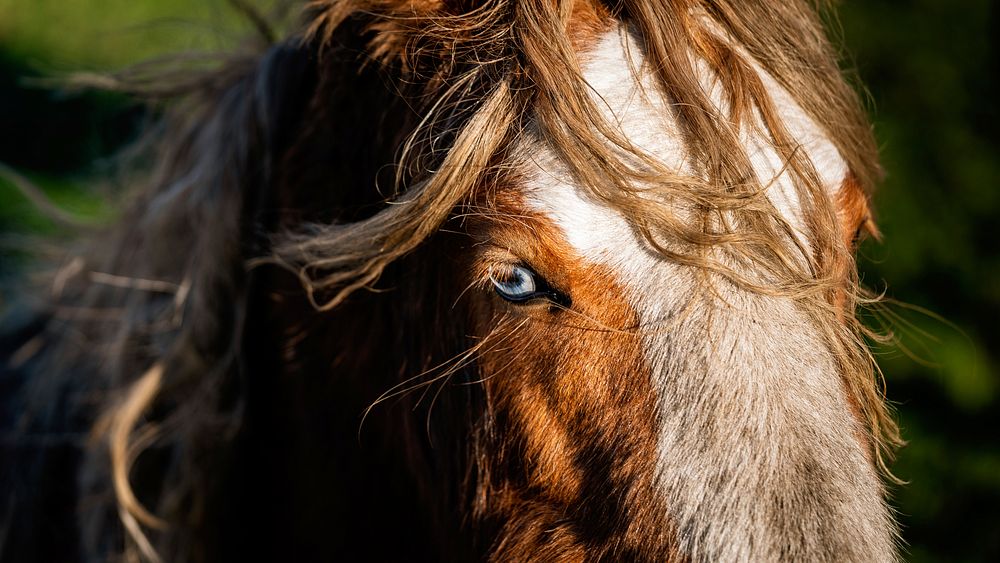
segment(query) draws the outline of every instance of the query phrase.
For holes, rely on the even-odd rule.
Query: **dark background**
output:
[[[845,46],[845,68],[855,71],[865,85],[887,175],[875,198],[884,241],[863,244],[860,261],[865,283],[899,302],[882,313],[868,315],[874,328],[887,321],[902,345],[876,348],[908,445],[900,453],[893,470],[909,484],[893,489],[910,561],[1000,561],[1000,355],[997,325],[1000,320],[1000,158],[1000,92],[998,88],[1000,11],[991,0],[856,0],[841,2],[829,27]],[[134,137],[150,115],[123,96],[40,87],[35,78],[119,68],[164,53],[228,48],[247,32],[247,25],[220,0],[0,0],[0,161],[26,175],[64,209],[87,221],[106,222],[115,215],[117,191],[108,158]],[[46,244],[58,244],[65,232],[38,213],[4,177],[0,177],[0,284],[25,264],[25,236],[45,235]]]

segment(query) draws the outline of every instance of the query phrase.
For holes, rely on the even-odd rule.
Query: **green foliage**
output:
[[[1000,97],[996,73],[998,14],[996,3],[986,0],[957,3],[940,0],[857,0],[841,4],[840,13],[846,45],[874,102],[875,130],[881,144],[886,180],[874,197],[885,242],[864,246],[862,265],[868,283],[887,284],[890,296],[933,312],[933,316],[895,306],[902,317],[892,324],[909,355],[898,349],[879,357],[888,379],[888,396],[897,403],[904,435],[908,442],[893,469],[910,483],[895,492],[912,561],[1000,561],[1000,456],[1000,355],[997,322],[1000,317],[1000,254],[996,240],[996,218],[1000,210],[1000,122],[996,102]]]
[[[95,195],[87,180],[31,174],[28,179],[44,193],[46,197],[60,209],[86,223],[98,224],[108,221],[113,215],[110,204],[99,196]],[[57,234],[60,230],[58,224],[46,215],[20,193],[12,182],[5,178],[0,178],[0,224],[4,230],[47,235]]]
[[[998,9],[991,0],[968,0],[959,4],[943,0],[851,0],[839,3],[840,30],[862,81],[868,86],[887,176],[875,199],[884,243],[866,242],[861,251],[863,276],[872,287],[887,286],[889,295],[916,308],[890,305],[889,313],[873,314],[873,325],[885,317],[903,345],[877,351],[909,445],[901,451],[894,471],[910,483],[893,491],[912,561],[1000,561],[1000,370],[997,325],[1000,318],[1000,264],[995,223],[1000,211],[1000,128],[997,99]],[[249,29],[219,0],[0,0],[0,129],[17,144],[0,142],[0,160],[34,172],[30,175],[60,206],[86,217],[109,217],[109,206],[91,193],[85,163],[111,152],[136,131],[135,107],[121,98],[95,95],[67,96],[24,87],[15,78],[54,71],[115,68],[167,52],[229,47]],[[0,179],[0,232],[53,233],[55,228],[5,182]],[[43,125],[32,128],[24,124],[30,117]]]
[[[250,28],[219,0],[0,0],[0,43],[6,51],[46,70],[70,70],[118,68],[167,53],[191,50],[219,50],[231,46]]]

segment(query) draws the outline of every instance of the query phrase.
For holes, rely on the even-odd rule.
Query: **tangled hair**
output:
[[[876,148],[858,96],[845,81],[819,18],[824,2],[801,0],[623,0],[604,4],[545,0],[421,0],[317,0],[308,6],[305,31],[261,55],[234,58],[217,71],[188,82],[161,131],[151,178],[130,212],[93,254],[70,262],[57,277],[59,291],[43,320],[33,318],[4,340],[0,349],[22,351],[13,369],[47,376],[26,382],[18,400],[34,415],[3,423],[23,435],[88,432],[104,453],[47,450],[50,461],[23,438],[37,467],[83,467],[78,477],[67,468],[25,478],[78,480],[85,507],[82,550],[100,558],[121,550],[151,560],[193,557],[197,546],[213,545],[211,523],[220,517],[219,476],[209,471],[230,459],[230,444],[243,428],[247,354],[242,337],[254,313],[246,305],[260,282],[251,274],[275,263],[294,273],[317,311],[341,309],[358,289],[373,289],[393,264],[422,246],[452,217],[510,174],[507,149],[530,130],[552,147],[581,186],[624,216],[662,257],[755,292],[791,296],[812,318],[835,354],[880,468],[900,440],[886,407],[854,308],[869,299],[861,286],[828,189],[788,131],[757,70],[771,75],[825,132],[867,194],[880,176]],[[578,35],[606,27],[612,18],[640,37],[647,63],[669,101],[694,174],[680,174],[634,146],[605,117],[581,73]],[[807,240],[801,243],[769,200],[739,136],[744,128],[759,128],[785,162],[805,217]],[[707,64],[717,76],[727,102],[721,110],[699,82],[699,64]],[[353,193],[356,183],[373,179],[394,191],[382,200]],[[25,514],[23,528],[39,527],[43,514]],[[356,129],[367,132],[336,143],[330,139]]]

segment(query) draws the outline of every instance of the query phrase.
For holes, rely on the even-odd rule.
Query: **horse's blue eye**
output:
[[[501,274],[491,274],[491,280],[498,294],[506,300],[514,302],[523,302],[539,295],[539,284],[534,273],[525,267],[519,266],[514,266]]]
[[[495,271],[490,274],[490,278],[498,295],[510,302],[519,304],[538,299],[544,299],[556,305],[566,308],[570,307],[571,302],[568,296],[554,289],[542,278],[530,269],[524,266],[511,266],[499,271]]]

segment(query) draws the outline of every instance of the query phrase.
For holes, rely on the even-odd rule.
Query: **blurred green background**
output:
[[[894,472],[910,483],[893,491],[911,561],[1000,561],[1000,341],[997,328],[1000,318],[1000,140],[999,35],[1000,9],[990,0],[854,0],[841,2],[830,29],[844,39],[846,67],[856,70],[867,87],[887,177],[875,200],[884,243],[866,242],[861,249],[862,274],[869,285],[908,305],[895,305],[892,326],[903,346],[877,349],[908,445],[900,453]],[[40,88],[34,79],[76,71],[106,71],[166,53],[188,50],[218,50],[233,46],[250,28],[223,0],[0,0],[0,160],[39,184],[58,205],[82,217],[101,222],[113,215],[115,187],[107,181],[107,158],[127,143],[150,117],[146,110],[121,95]],[[10,276],[22,258],[24,236],[41,233],[58,242],[60,230],[36,211],[4,178],[0,180],[0,277]]]

